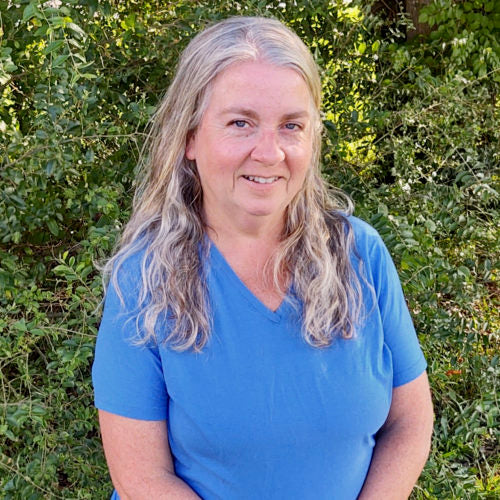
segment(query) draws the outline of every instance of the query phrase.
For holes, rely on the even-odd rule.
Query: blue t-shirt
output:
[[[202,352],[177,352],[164,345],[157,347],[137,347],[128,340],[136,335],[134,318],[120,306],[115,290],[110,285],[97,341],[93,373],[96,406],[109,412],[136,419],[166,420],[176,474],[204,499],[315,499],[354,500],[362,488],[370,463],[377,433],[388,415],[393,387],[408,383],[422,373],[426,366],[403,295],[397,273],[387,250],[375,229],[354,217],[348,217],[354,230],[357,251],[363,263],[364,274],[372,289],[361,279],[366,316],[354,339],[336,339],[330,347],[321,349],[311,347],[302,339],[299,313],[288,300],[275,311],[268,310],[242,283],[215,246],[211,245],[207,269],[207,282],[213,317],[213,332]],[[133,311],[138,291],[142,254],[128,258],[120,272],[119,281],[129,311]]]

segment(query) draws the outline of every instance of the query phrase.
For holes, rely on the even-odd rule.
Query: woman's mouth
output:
[[[265,177],[251,176],[243,175],[244,178],[250,181],[261,184],[270,184],[278,180],[280,178],[278,177]]]

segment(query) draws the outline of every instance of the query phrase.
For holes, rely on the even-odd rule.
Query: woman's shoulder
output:
[[[368,244],[370,246],[382,241],[380,236],[376,229],[370,225],[370,224],[356,216],[347,214],[341,211],[332,213],[334,214],[338,220],[339,216],[344,223],[346,231],[352,230],[355,242],[358,245]]]
[[[346,215],[345,219],[353,234],[354,245],[357,253],[363,260],[369,260],[378,259],[384,257],[387,251],[382,238],[375,228],[365,221],[353,215]]]
[[[105,275],[106,288],[105,297],[107,303],[120,303],[129,311],[135,309],[141,290],[145,268],[147,264],[147,245],[142,244],[131,245],[118,251],[108,264],[110,269],[109,274]]]
[[[361,238],[374,238],[378,239],[380,237],[376,229],[369,224],[365,221],[353,215],[349,215],[345,217],[347,221],[350,225],[354,232],[356,239]]]
[[[147,262],[148,246],[145,242],[139,242],[122,249],[113,257],[112,262],[111,279],[119,281],[121,286],[122,282],[135,282],[140,279]]]

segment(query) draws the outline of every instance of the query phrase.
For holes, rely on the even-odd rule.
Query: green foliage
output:
[[[287,22],[310,46],[323,71],[325,136],[323,162],[325,176],[354,196],[359,214],[379,230],[395,258],[428,362],[436,409],[435,436],[430,460],[412,497],[417,498],[496,498],[500,495],[497,380],[499,376],[498,333],[500,329],[498,272],[499,210],[499,2],[436,0],[422,10],[420,19],[435,29],[427,39],[404,41],[405,19],[392,21],[371,15],[369,2],[334,0],[282,2],[274,1],[217,2],[184,0],[165,2],[74,0],[20,2],[0,1],[0,352],[2,404],[0,411],[0,497],[9,499],[42,498],[107,498],[110,489],[91,398],[90,369],[103,286],[93,264],[111,253],[118,232],[129,215],[135,168],[148,119],[173,74],[178,55],[192,35],[208,23],[232,15],[272,15]]]
[[[435,402],[436,422],[432,455],[414,494],[414,498],[497,498],[500,491],[498,481],[499,454],[498,439],[499,408],[497,394],[499,338],[500,325],[499,314],[498,262],[500,234],[498,219],[499,199],[499,108],[497,100],[500,65],[491,58],[485,75],[474,59],[482,57],[480,49],[468,51],[468,57],[460,59],[456,53],[437,50],[447,46],[445,31],[451,36],[452,25],[447,25],[446,30],[436,30],[428,40],[402,44],[394,30],[391,37],[381,37],[375,69],[376,81],[369,95],[362,93],[366,110],[365,131],[355,135],[345,127],[328,134],[326,155],[334,161],[330,174],[335,183],[345,186],[358,202],[358,212],[380,231],[394,256],[428,360]],[[342,141],[354,146],[352,154],[346,156],[338,146]],[[375,32],[387,29],[374,23]]]
[[[500,3],[492,0],[475,0],[458,2],[449,0],[435,0],[421,10],[419,21],[428,23],[430,27],[435,28],[431,35],[437,49],[442,51],[446,59],[446,69],[451,72],[460,71],[470,72],[476,76],[483,77],[490,73],[495,82],[500,82],[500,74],[498,70],[500,66]]]

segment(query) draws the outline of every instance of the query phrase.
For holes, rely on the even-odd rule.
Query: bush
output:
[[[323,167],[326,178],[351,193],[357,204],[357,214],[378,228],[395,258],[426,356],[435,400],[436,422],[432,455],[413,496],[417,498],[493,498],[499,495],[498,470],[498,319],[499,82],[498,9],[495,2],[436,0],[422,10],[420,18],[434,29],[428,38],[405,41],[406,18],[375,17],[368,2],[325,1],[267,2],[162,2],[75,0],[0,2],[0,130],[2,134],[0,181],[0,378],[4,403],[0,411],[0,490],[4,498],[107,498],[111,489],[100,444],[90,382],[90,371],[103,287],[93,264],[109,255],[122,225],[129,215],[135,168],[144,137],[145,126],[174,71],[178,55],[192,35],[209,22],[232,15],[249,14],[273,15],[285,21],[309,44],[323,71],[325,140]]]

